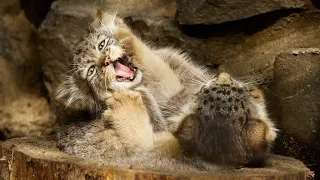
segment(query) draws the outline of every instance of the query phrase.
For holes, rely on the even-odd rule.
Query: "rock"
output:
[[[320,151],[320,144],[319,140],[320,134],[319,130],[320,128],[320,48],[305,48],[303,49],[296,49],[282,53],[276,57],[274,65],[274,81],[271,86],[271,91],[276,94],[277,99],[277,103],[273,103],[279,109],[279,124],[281,127],[282,135],[278,149],[283,148],[282,153],[302,159],[311,164],[315,163],[316,155],[316,151]]]
[[[317,0],[311,0],[312,5],[316,8],[320,9],[320,2]]]
[[[49,10],[50,10],[51,4],[53,0],[40,0],[42,1],[34,0],[29,0],[25,1],[25,0],[20,2],[23,9],[28,20],[38,28],[40,24],[44,19]]]
[[[254,0],[256,1],[248,0],[205,0],[201,1],[183,0],[176,0],[177,8],[177,18],[180,24],[218,24],[226,22],[244,19],[254,16],[278,10],[285,9],[292,9],[301,8],[305,5],[303,0],[289,0],[285,1],[271,0]]]
[[[105,162],[82,159],[64,153],[55,148],[55,141],[47,138],[21,138],[7,141],[0,144],[0,153],[1,157],[0,166],[5,173],[0,174],[0,178],[6,179],[10,173],[10,178],[15,179],[59,179],[134,179],[210,179],[214,180],[223,179],[229,180],[234,179],[244,180],[253,179],[278,179],[289,180],[294,179],[301,180],[305,179],[309,171],[302,162],[291,158],[281,156],[273,155],[267,160],[264,167],[260,168],[250,168],[224,169],[210,172],[204,171],[179,171],[175,170],[163,172],[158,169],[149,169],[140,165],[123,164],[109,165]],[[11,167],[10,172],[9,167]]]
[[[307,11],[299,13],[278,13],[268,14],[262,17],[257,17],[250,19],[227,24],[205,26],[201,25],[187,26],[179,26],[172,20],[165,20],[160,24],[156,22],[146,23],[142,17],[133,19],[130,24],[137,34],[144,39],[154,43],[158,46],[171,46],[179,48],[190,54],[195,62],[207,67],[214,72],[227,72],[233,76],[238,77],[250,77],[249,79],[253,81],[259,80],[263,83],[271,82],[273,75],[273,65],[275,56],[287,49],[302,47],[318,47],[320,43],[318,36],[320,33],[319,25],[320,21],[320,11],[316,10],[314,11]]]
[[[55,119],[48,101],[42,79],[41,61],[37,46],[37,34],[36,30],[25,17],[23,11],[17,11],[20,2],[10,1],[10,8],[1,8],[6,9],[0,18],[0,103],[0,139],[3,140],[8,138],[24,136],[36,136],[51,134],[53,124]]]
[[[3,15],[11,14],[9,15],[16,15],[21,12],[20,1],[18,0],[12,0],[8,1],[1,1],[0,4],[0,13],[1,17]]]

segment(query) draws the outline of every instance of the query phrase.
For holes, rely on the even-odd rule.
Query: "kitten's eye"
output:
[[[95,67],[93,66],[91,66],[88,71],[87,73],[87,77],[88,76],[94,75],[93,74],[95,70]]]
[[[114,43],[114,39],[110,39],[112,38],[108,39],[107,44],[108,46]]]
[[[99,51],[100,51],[104,48],[106,44],[106,40],[104,40],[101,42],[100,43],[98,47]]]
[[[115,43],[115,39],[111,38],[106,38],[108,39],[104,39],[103,42],[102,40],[98,46],[98,50],[101,51],[104,49],[105,49],[106,46],[109,46]]]

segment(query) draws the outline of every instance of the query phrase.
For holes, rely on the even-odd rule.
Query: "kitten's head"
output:
[[[112,35],[120,28],[126,26],[121,19],[117,18],[115,15],[105,14],[98,12],[96,17],[90,28],[90,32],[81,38],[79,42],[74,47],[72,53],[72,74],[57,88],[57,98],[63,100],[67,106],[70,105],[79,108],[88,108],[92,110],[96,109],[98,104],[108,96],[107,92],[119,88],[132,88],[138,86],[142,80],[142,74],[135,64],[131,63],[131,57],[127,55],[126,50],[123,48],[122,39],[117,39]]]

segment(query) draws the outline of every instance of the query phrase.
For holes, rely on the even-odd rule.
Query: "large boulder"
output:
[[[274,81],[271,86],[270,90],[276,94],[277,101],[272,104],[278,109],[279,117],[279,125],[281,128],[281,137],[277,149],[281,149],[282,153],[302,159],[311,164],[315,163],[316,155],[316,151],[320,151],[320,144],[319,140],[320,136],[320,57],[320,48],[306,48],[302,49],[297,49],[285,52],[277,56],[274,65]]]
[[[38,51],[37,38],[37,34],[36,30],[25,17],[24,12],[20,10],[20,5],[19,1],[4,1],[0,3],[0,62],[0,139],[2,140],[13,137],[24,136],[37,136],[50,134],[55,118],[52,112],[46,96],[46,91],[42,80],[41,59]]]
[[[161,24],[155,22],[151,23],[144,23],[143,17],[132,22],[132,27],[142,38],[153,42],[158,46],[171,46],[181,48],[192,56],[194,61],[199,64],[203,65],[214,71],[225,71],[234,76],[240,77],[247,76],[254,77],[254,79],[260,79],[264,82],[271,82],[273,74],[273,65],[276,55],[288,49],[303,47],[318,47],[320,43],[318,36],[320,33],[319,22],[320,24],[320,11],[316,10],[312,11],[306,11],[299,13],[277,13],[262,17],[221,25],[215,25],[205,26],[201,25],[189,26],[179,26],[173,21],[169,20],[165,21]]]
[[[11,14],[10,15],[18,14],[21,11],[20,2],[19,0],[11,0],[9,1],[0,1],[0,15],[2,16]]]
[[[284,1],[274,0],[219,0],[204,0],[200,1],[188,0],[176,0],[177,6],[177,18],[180,24],[216,24],[243,19],[273,11],[284,9],[292,9],[301,8],[305,5],[303,0],[288,0]]]

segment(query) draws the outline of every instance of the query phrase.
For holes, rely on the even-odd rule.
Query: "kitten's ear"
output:
[[[96,19],[102,20],[103,13],[102,10],[98,9],[96,13],[95,18]]]
[[[91,28],[95,29],[102,28],[108,28],[112,29],[121,27],[127,27],[127,26],[122,19],[118,17],[116,13],[112,13],[104,12],[100,10],[97,10],[96,14],[92,23],[91,24]]]
[[[94,103],[94,101],[92,97],[90,92],[90,88],[87,83],[87,82],[80,78],[75,76],[68,76],[64,82],[60,84],[56,90],[56,99],[62,102],[68,107],[68,106],[72,106],[72,108],[81,109],[91,109]]]
[[[102,21],[103,12],[99,9],[98,9],[95,16],[94,17],[94,18],[91,24],[90,23],[90,27],[94,29],[100,26]]]

